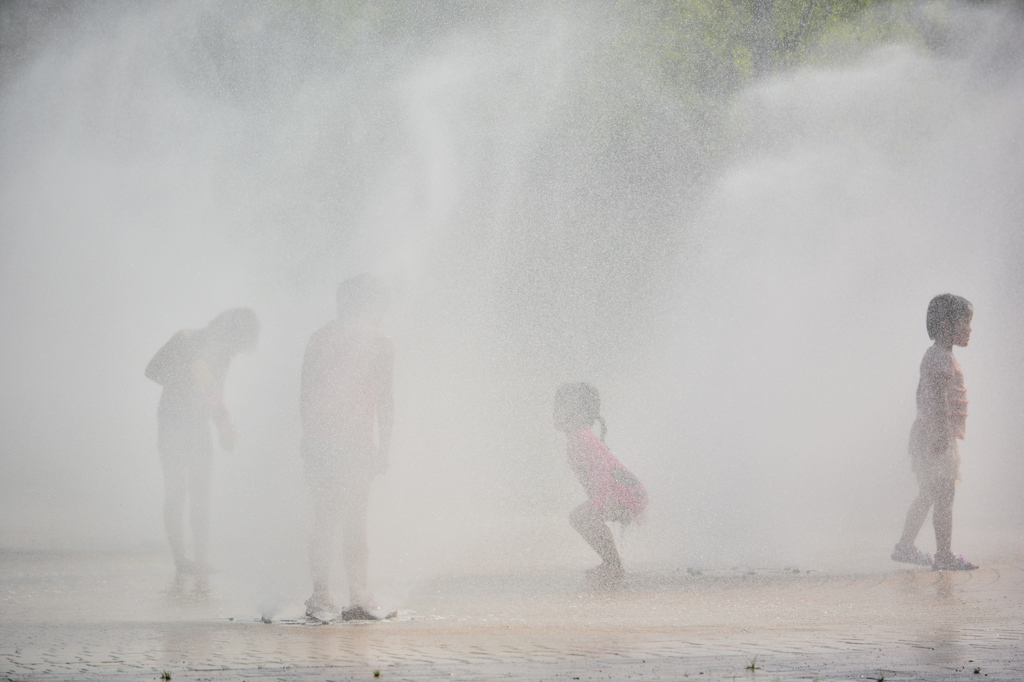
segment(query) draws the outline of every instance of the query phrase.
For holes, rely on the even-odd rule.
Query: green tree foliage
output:
[[[826,63],[880,44],[897,41],[923,43],[943,14],[943,4],[911,2],[880,2],[876,0],[669,0],[641,5],[621,0],[621,10],[638,18],[626,40],[634,57],[645,62],[686,98],[701,103],[727,96],[756,78],[782,68],[789,68],[804,63]]]

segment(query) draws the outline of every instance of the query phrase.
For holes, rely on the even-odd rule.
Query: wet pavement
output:
[[[880,564],[878,570],[851,574],[790,570],[742,570],[698,571],[661,567],[635,570],[621,589],[600,589],[573,572],[449,576],[416,584],[400,605],[398,619],[373,623],[307,624],[300,599],[284,605],[269,624],[244,600],[228,598],[221,592],[229,577],[218,573],[208,582],[172,579],[162,554],[53,554],[0,552],[0,677],[13,680],[126,679],[221,680],[339,680],[500,679],[619,680],[623,679],[854,680],[1024,680],[1024,558],[989,558],[977,572],[954,573]]]

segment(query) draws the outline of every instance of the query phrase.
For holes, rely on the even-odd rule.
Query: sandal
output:
[[[360,605],[352,605],[342,609],[341,616],[343,621],[373,621],[380,620],[380,617],[374,614],[366,608]]]
[[[325,596],[321,595],[313,595],[305,602],[306,610],[305,614],[307,618],[325,623],[329,623],[337,617],[338,612],[333,600],[329,595]]]
[[[933,570],[940,571],[944,570],[957,571],[963,571],[976,570],[978,566],[965,559],[964,555],[956,555],[950,554],[946,556],[937,555],[932,566]]]
[[[890,558],[896,562],[927,566],[934,566],[933,561],[930,555],[913,546],[908,548],[897,544]]]

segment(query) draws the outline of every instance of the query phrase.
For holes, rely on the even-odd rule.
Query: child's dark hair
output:
[[[215,317],[210,323],[208,328],[229,344],[231,348],[240,351],[247,351],[255,348],[259,340],[261,328],[259,320],[252,309],[244,307],[239,307],[226,310]]]
[[[943,321],[953,325],[963,318],[973,316],[973,305],[964,298],[953,294],[946,293],[933,297],[928,306],[926,320],[926,327],[930,339],[934,340],[942,327]]]
[[[336,293],[337,312],[339,319],[359,318],[364,319],[371,319],[386,311],[390,304],[390,297],[386,286],[378,279],[367,272],[353,277],[345,279],[339,283]]]
[[[563,383],[557,390],[555,396],[555,403],[580,415],[586,420],[588,426],[596,420],[601,423],[601,440],[604,441],[606,433],[606,424],[600,413],[600,398],[597,389],[589,383],[583,382]]]

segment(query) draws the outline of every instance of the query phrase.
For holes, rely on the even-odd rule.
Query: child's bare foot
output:
[[[891,556],[892,560],[898,562],[919,565],[931,566],[933,564],[932,557],[912,545],[908,547],[897,543]]]

